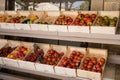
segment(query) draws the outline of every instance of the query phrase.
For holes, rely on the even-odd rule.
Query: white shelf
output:
[[[120,33],[119,35],[101,34],[91,34],[81,33],[63,32],[57,32],[43,31],[39,31],[25,30],[12,30],[4,29],[0,29],[0,35],[5,35],[20,36],[25,37],[40,38],[50,39],[61,40],[73,41],[84,42],[99,43],[107,44],[111,44],[120,45]]]
[[[0,65],[1,68],[4,68],[17,71],[22,72],[29,73],[42,76],[50,77],[64,80],[89,80],[91,79],[87,79],[78,77],[71,77],[65,76],[54,74],[42,72],[31,70],[24,69],[20,68],[12,67],[10,66]],[[109,64],[107,64],[107,65],[104,72],[103,80],[115,80],[115,65]],[[110,74],[112,75],[109,75]]]
[[[42,76],[50,77],[58,79],[67,80],[91,80],[89,79],[82,78],[76,77],[71,77],[59,75],[55,74],[42,72],[30,70],[19,68],[9,66],[1,65],[0,64],[1,68],[4,68],[17,71],[22,72],[29,73]]]

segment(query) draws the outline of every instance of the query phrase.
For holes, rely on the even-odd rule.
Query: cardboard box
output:
[[[90,26],[81,26],[72,25],[68,26],[69,33],[70,32],[75,32],[86,33],[90,33]],[[96,14],[97,16],[97,11],[80,11],[77,13],[82,14],[90,14],[91,15],[92,14]],[[77,16],[77,15],[76,14],[76,16]]]
[[[117,26],[118,26],[119,16],[119,11],[99,11],[98,14],[98,16],[107,16],[111,18],[116,17],[118,18],[118,20],[116,24],[116,26],[95,26],[97,19],[96,20],[93,26],[91,26],[91,33],[104,34],[116,34]]]
[[[53,65],[51,65],[43,64],[38,61],[36,62],[38,63],[35,63],[36,70],[41,72],[50,73],[54,73]],[[46,55],[48,50],[51,49],[49,44],[45,44],[39,43],[38,44],[41,50],[42,48],[44,52],[44,57]]]
[[[102,70],[102,74],[100,73],[88,71],[83,70],[79,69],[77,69],[77,76],[79,77],[88,78],[94,80],[101,80],[103,75],[106,62],[105,62],[104,66],[102,68],[103,72]],[[108,55],[107,50],[103,49],[99,49],[89,48],[87,50],[87,55],[86,56],[92,57],[96,57],[98,61],[102,56],[107,62],[107,57]],[[81,68],[83,63],[80,65]]]
[[[18,68],[19,67],[18,60],[16,60],[8,58],[3,58],[3,61],[4,65],[8,66],[17,67]]]
[[[61,75],[72,77],[76,77],[76,69],[67,68],[65,67],[55,66],[55,73]],[[67,55],[66,53],[65,56],[68,57],[69,57],[72,52],[72,51],[76,50],[74,51],[78,51],[85,55],[86,53],[86,48],[77,47],[73,47],[69,46],[68,49]],[[58,66],[60,63],[59,61],[59,63]]]

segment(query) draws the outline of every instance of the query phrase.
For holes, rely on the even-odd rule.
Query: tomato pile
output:
[[[42,49],[38,50],[34,50],[34,52],[30,53],[31,55],[26,57],[25,60],[28,61],[33,62],[37,61],[37,60],[40,55],[44,55],[44,53]]]
[[[42,63],[52,65],[57,65],[60,60],[64,54],[63,52],[59,53],[56,51],[52,49],[51,49],[49,50],[48,50],[46,55],[45,55]]]
[[[72,51],[72,52],[69,57],[68,59],[68,57],[64,57],[60,63],[59,67],[60,66],[70,68],[74,68],[72,69],[78,68],[76,67],[80,65],[79,64],[84,56],[84,54],[83,54],[78,51]]]
[[[96,57],[93,57],[89,58],[91,57],[86,57],[83,62],[82,66],[82,70],[84,70],[96,72],[102,73],[102,68],[105,63],[105,59],[101,57],[98,61]]]

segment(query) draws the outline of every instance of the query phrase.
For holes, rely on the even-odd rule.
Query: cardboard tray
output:
[[[55,73],[61,75],[73,77],[76,77],[76,69],[66,68],[65,67],[55,66]],[[69,46],[68,49],[68,51],[66,55],[64,56],[69,57],[71,53],[71,52],[75,50],[76,51],[78,51],[84,54],[86,54],[86,48],[77,47],[73,47]],[[61,63],[59,61],[58,65]],[[72,72],[72,73],[71,74],[71,72]]]
[[[19,64],[18,60],[7,58],[3,58],[3,61],[4,65],[16,67],[20,67],[19,68],[23,65],[21,64]],[[14,51],[9,54],[13,54],[16,55],[14,52],[19,49],[19,46],[24,44],[22,43],[24,43],[25,48],[26,47],[30,47],[30,44],[25,42],[24,42],[20,43],[19,41],[13,41],[9,40],[8,43],[7,47],[9,44],[9,46],[14,47],[18,46]],[[25,45],[25,43],[26,43],[26,44]]]
[[[16,60],[11,59],[7,58],[3,58],[3,64],[9,66],[19,67],[18,66],[18,61]],[[14,47],[15,47],[19,46],[20,44],[20,42],[18,41],[8,40],[8,42],[6,46],[5,47],[9,46]],[[16,48],[16,49],[17,49],[18,48]],[[10,52],[10,54],[11,54],[11,53]]]
[[[73,22],[75,18],[78,14],[78,12],[76,11],[63,11],[62,10],[61,15],[70,16],[73,20]],[[68,32],[68,25],[54,25],[57,29],[58,32]]]
[[[17,23],[15,23],[15,29],[20,30],[31,30],[30,25],[30,24]],[[26,16],[26,17],[23,21],[27,19],[28,19],[28,18],[30,14],[30,12],[28,11],[16,11],[17,15],[20,16]]]
[[[8,20],[11,19],[11,18],[7,18],[6,23],[7,24],[2,27],[9,27],[6,29],[15,29],[15,27],[14,23],[7,23]],[[12,16],[12,18],[14,17],[18,16],[17,15],[16,11],[5,11],[5,15],[8,16]]]
[[[35,63],[36,72],[37,71],[49,73],[54,73],[54,70],[52,65],[42,64],[39,62]],[[51,49],[49,44],[45,44],[39,43],[38,44],[41,49],[43,49],[44,53],[44,57],[46,55],[48,50]]]
[[[58,17],[59,15],[60,17],[60,12],[58,11],[45,11],[46,17],[45,16],[46,20],[49,20],[50,19],[49,23],[53,23],[52,24],[48,24],[48,31],[58,31],[58,29],[57,25],[54,25],[55,21]],[[48,18],[49,19],[47,19],[47,18]]]
[[[33,62],[26,61],[18,60],[19,68],[21,68],[31,70],[36,70],[35,67],[35,63]]]
[[[5,22],[0,22],[0,28],[4,28],[2,29],[6,28],[3,26],[6,26]],[[6,11],[0,11],[0,16],[5,16],[4,12]]]
[[[31,70],[35,70],[35,63],[26,61],[23,61],[26,56],[28,56],[33,49],[33,44],[35,43],[22,42],[21,41],[21,46],[23,46],[30,49],[30,51],[28,51],[28,52],[22,60],[18,60],[19,68],[21,68]]]
[[[15,23],[15,29],[20,30],[31,30],[30,25],[31,24],[25,24],[19,23]]]
[[[88,78],[93,80],[101,80],[104,72],[105,65],[102,68],[103,71],[102,74],[101,73],[97,73],[97,72],[85,71],[85,70],[77,69],[77,75],[78,77],[84,77],[84,78]],[[87,55],[86,56],[90,56],[90,57],[97,57],[98,60],[99,60],[99,58],[101,58],[102,57],[105,58],[106,61],[107,61],[107,56],[108,56],[107,50],[104,49],[94,49],[94,48],[89,48],[87,49]],[[81,68],[82,64],[80,65]],[[106,64],[106,63],[105,63]]]
[[[77,26],[72,25],[68,26],[69,33],[70,32],[75,32],[86,33],[90,33],[90,26]],[[82,14],[96,14],[97,16],[97,11],[80,11],[77,13]]]
[[[15,67],[19,67],[18,60],[16,60],[8,58],[3,58],[3,61],[4,65],[9,66]]]
[[[45,24],[30,24],[31,30],[40,31],[48,31],[48,26]]]
[[[8,41],[5,39],[0,39],[0,49],[7,45]]]
[[[55,66],[51,65],[44,64],[40,64],[36,63],[36,68],[39,72],[40,71],[48,73],[55,73],[55,68],[54,70]],[[47,50],[47,51],[44,52],[46,52],[45,55],[44,56],[48,53],[47,52],[49,49],[53,49],[57,51],[58,52],[64,52],[65,54],[66,50],[66,47],[65,46],[51,45],[52,46],[48,49]]]
[[[98,13],[98,17],[99,15],[102,16],[107,16],[111,18],[116,17],[118,17],[118,20],[115,27],[111,26],[93,26],[95,25],[91,26],[91,33],[104,34],[116,34],[117,26],[118,28],[119,15],[119,11],[99,11]],[[95,21],[94,25],[96,23]],[[96,21],[97,21],[97,20],[96,19]]]

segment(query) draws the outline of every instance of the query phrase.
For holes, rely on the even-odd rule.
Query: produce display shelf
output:
[[[36,71],[30,70],[19,68],[9,66],[1,65],[0,64],[1,68],[4,68],[17,71],[20,72],[30,73],[31,74],[43,76],[55,78],[63,80],[91,80],[89,79],[77,77],[72,77],[60,75],[48,73]],[[103,80],[115,80],[115,79],[116,73],[115,75],[116,70],[116,66],[113,64],[108,63],[105,69],[104,73]],[[110,74],[110,75],[109,76],[109,74]]]
[[[73,41],[84,42],[99,43],[107,44],[111,44],[120,45],[120,34],[112,35],[114,34],[92,34],[82,33],[68,32],[61,32],[47,31],[39,31],[25,30],[14,30],[4,29],[0,29],[0,35],[4,35],[19,36],[25,37],[40,38],[50,39],[61,40]]]
[[[15,67],[8,66],[2,65],[1,66],[0,64],[1,68],[5,68],[8,69],[22,72],[29,73],[42,76],[50,77],[58,79],[67,80],[91,80],[89,79],[82,78],[76,77],[71,77],[59,75],[48,73],[36,71],[24,69]]]

